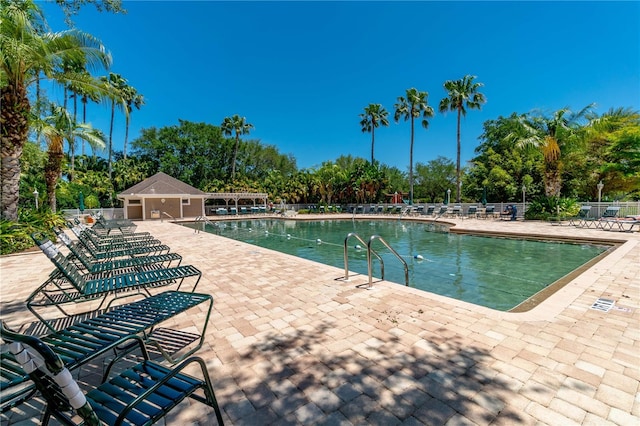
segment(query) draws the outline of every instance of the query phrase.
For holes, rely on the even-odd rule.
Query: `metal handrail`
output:
[[[347,251],[348,245],[348,241],[351,237],[355,237],[363,246],[367,245],[367,255],[369,268],[371,268],[370,256],[370,249],[367,244],[357,233],[351,231],[346,237],[344,241],[344,255],[345,281],[349,280],[348,254]],[[382,279],[384,279],[384,263],[381,257],[374,250],[373,253],[380,261],[381,265],[381,271]],[[371,269],[369,269],[369,275],[371,278]]]
[[[369,280],[369,288],[373,287],[372,286],[372,267],[371,256],[372,250],[371,246],[374,241],[378,240],[382,243],[402,262],[404,266],[405,278],[405,285],[409,287],[409,281],[408,266],[405,260],[379,235],[371,236],[367,245],[367,257]]]
[[[215,227],[216,225],[212,222],[205,216],[197,216],[194,222],[196,223],[200,222],[204,222],[206,227],[207,224],[212,226]],[[195,228],[194,231],[195,233],[199,233],[200,231],[199,229]]]
[[[171,220],[172,218],[175,223],[176,219],[168,213],[164,211],[162,211],[162,215],[165,215],[171,218]],[[161,221],[162,223],[162,219],[161,217]]]

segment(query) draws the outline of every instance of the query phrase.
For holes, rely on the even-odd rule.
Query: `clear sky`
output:
[[[299,168],[313,167],[347,154],[370,159],[371,135],[361,131],[359,115],[369,103],[380,103],[390,112],[390,127],[376,129],[375,159],[405,171],[409,168],[410,122],[393,122],[394,103],[411,86],[429,93],[428,103],[437,111],[427,130],[417,125],[413,161],[425,163],[442,155],[456,162],[456,114],[437,114],[439,101],[447,95],[442,84],[468,74],[477,76],[487,100],[481,111],[470,110],[462,124],[462,163],[473,158],[484,121],[536,109],[547,113],[567,106],[576,110],[594,102],[600,114],[613,107],[629,107],[640,111],[640,2],[456,2],[417,2],[343,1],[313,2],[124,1],[128,14],[97,13],[90,4],[73,18],[78,28],[101,39],[114,58],[111,71],[120,74],[145,97],[145,106],[132,112],[129,141],[138,137],[140,129],[177,125],[179,119],[219,125],[226,116],[239,114],[255,127],[248,137],[277,147],[281,153],[295,156]],[[108,134],[110,113],[108,106],[89,104],[88,121]],[[42,4],[53,30],[65,29],[57,5]],[[117,114],[114,132],[114,150],[123,150],[124,116]]]

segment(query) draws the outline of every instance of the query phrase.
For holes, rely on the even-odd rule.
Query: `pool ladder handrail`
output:
[[[356,232],[350,232],[346,237],[344,241],[344,258],[345,278],[344,276],[345,282],[349,280],[348,254],[347,250],[348,246],[348,242],[351,237],[355,237],[363,246],[369,246]],[[381,267],[381,271],[382,279],[384,279],[384,263],[381,257],[374,250],[373,253],[380,261]],[[368,260],[371,254],[367,253]],[[367,264],[370,264],[369,259]],[[369,247],[367,250],[370,251]],[[371,276],[371,274],[368,275]]]
[[[379,240],[393,254],[402,262],[404,268],[405,278],[405,285],[409,287],[409,281],[408,266],[405,260],[379,235],[372,235],[366,244],[367,248],[367,263],[369,284],[369,288],[372,288],[373,277],[372,268],[372,255],[374,255],[380,260],[381,268],[381,279],[384,279],[384,262],[380,255],[371,247],[374,241]],[[347,251],[348,241],[353,236],[363,244],[365,244],[364,240],[356,233],[353,232],[348,234],[344,241],[344,253],[345,275],[345,279],[347,282],[349,278],[348,257]]]
[[[215,227],[216,225],[212,222],[205,216],[199,216],[195,218],[195,223],[202,222],[204,222],[206,227],[207,224]],[[194,231],[195,233],[199,233],[200,231],[199,229],[195,228]]]
[[[409,279],[408,266],[406,262],[381,236],[377,235],[372,235],[369,240],[367,247],[367,260],[368,264],[369,286],[371,289],[372,285],[372,267],[371,254],[372,250],[371,245],[376,240],[380,241],[386,248],[400,260],[403,265],[404,269],[405,279],[405,285],[409,287]]]

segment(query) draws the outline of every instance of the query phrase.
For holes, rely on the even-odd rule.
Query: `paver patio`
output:
[[[165,222],[138,222],[138,231],[148,231],[204,273],[197,291],[212,294],[215,301],[204,347],[197,354],[206,360],[227,425],[295,424],[464,425],[471,424],[640,425],[640,233],[625,233],[551,225],[539,222],[510,222],[468,219],[448,221],[466,229],[528,234],[616,239],[624,244],[532,310],[522,313],[500,312],[387,282],[376,282],[373,291],[358,286],[369,282],[365,275],[352,274],[348,283],[343,280],[343,269],[326,266]],[[15,328],[36,320],[22,304],[30,292],[45,280],[53,265],[40,253],[0,257],[0,303],[2,318]],[[165,424],[215,424],[211,413],[196,403],[174,412]],[[37,424],[37,411],[42,405],[37,398],[0,417],[5,425]],[[607,313],[590,308],[599,297],[616,300],[616,307]],[[186,317],[176,321],[175,327],[190,330],[200,318]]]

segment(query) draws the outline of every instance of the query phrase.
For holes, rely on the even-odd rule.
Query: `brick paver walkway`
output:
[[[367,282],[367,276],[356,275],[344,283],[342,269],[326,266],[167,223],[139,222],[138,231],[148,231],[184,257],[183,263],[195,265],[204,272],[197,291],[213,294],[215,301],[204,348],[197,353],[206,360],[228,425],[295,424],[361,424],[499,425],[640,424],[640,233],[624,233],[572,228],[535,222],[504,222],[488,220],[456,221],[459,228],[528,234],[619,239],[625,243],[534,309],[520,314],[499,312],[387,282],[376,282],[374,291],[357,287]],[[15,328],[34,320],[22,304],[30,292],[47,277],[53,266],[41,253],[0,258],[2,318]],[[210,412],[196,403],[172,414],[165,424],[215,424]],[[39,403],[33,402],[2,416],[2,424],[38,424],[33,415]],[[589,308],[599,297],[614,299],[618,307],[606,313]],[[177,328],[192,328],[199,318],[185,317],[176,322]]]

